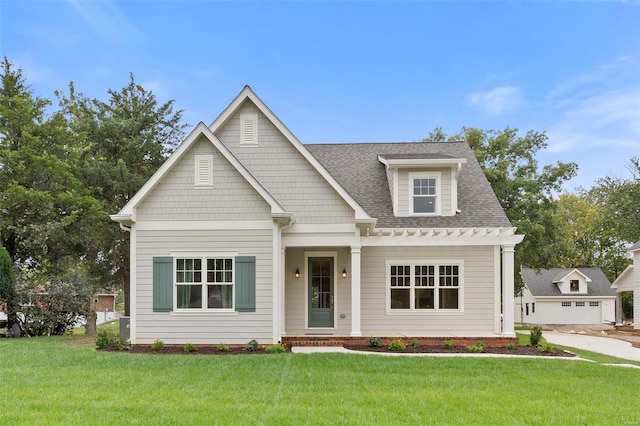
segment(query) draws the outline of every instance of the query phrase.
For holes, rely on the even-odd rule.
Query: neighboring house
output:
[[[514,246],[524,238],[511,226],[467,142],[303,145],[247,85],[210,126],[199,123],[172,155],[119,213],[111,217],[131,233],[131,303],[130,334],[133,344],[150,344],[158,338],[168,344],[193,343],[243,344],[254,338],[264,344],[295,336],[479,336],[514,336],[513,264]]]
[[[621,323],[622,315],[620,293],[630,291],[634,292],[634,303],[633,307],[634,329],[640,329],[640,321],[635,320],[640,317],[640,240],[630,247],[629,251],[632,255],[633,261],[612,284],[611,288],[615,290],[617,297],[616,301],[618,314],[617,319]]]
[[[95,295],[95,310],[97,315],[96,322],[98,324],[102,324],[116,319],[116,294],[111,292],[101,292]]]
[[[525,285],[522,298],[516,298],[516,315],[521,322],[535,324],[601,324],[605,322],[611,322],[615,320],[615,292],[610,289],[611,284],[600,268],[560,268],[537,271],[533,269],[524,268],[521,272]]]

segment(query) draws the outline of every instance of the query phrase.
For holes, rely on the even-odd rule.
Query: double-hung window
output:
[[[460,310],[462,305],[461,299],[462,293],[462,264],[456,262],[437,264],[410,262],[387,262],[388,301],[387,308],[392,311],[420,311],[424,312],[431,311]]]
[[[440,173],[435,172],[433,173],[409,173],[410,200],[410,213],[413,215],[435,215],[440,214]]]
[[[234,310],[234,259],[230,257],[210,258],[204,257],[202,258],[176,258],[175,273],[176,309],[221,309]]]

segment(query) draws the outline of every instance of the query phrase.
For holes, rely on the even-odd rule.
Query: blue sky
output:
[[[591,187],[595,179],[606,176],[629,177],[629,159],[640,154],[640,2],[462,1],[292,2],[0,0],[0,53],[21,68],[36,94],[53,99],[54,90],[66,90],[70,81],[85,95],[107,100],[106,89],[119,89],[128,83],[129,73],[162,101],[173,99],[192,127],[201,121],[209,125],[247,83],[303,143],[418,141],[439,125],[450,135],[467,126],[489,129],[518,128],[523,135],[529,129],[548,132],[550,147],[538,156],[541,164],[575,160],[579,165],[578,177],[565,188]]]

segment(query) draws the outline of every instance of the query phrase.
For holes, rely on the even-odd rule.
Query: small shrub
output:
[[[161,340],[155,340],[151,346],[152,350],[155,351],[159,351],[163,349],[164,347],[164,342]]]
[[[99,331],[98,331],[95,343],[97,348],[104,348],[108,347],[109,343],[109,337],[106,330],[101,330]]]
[[[538,349],[540,352],[551,353],[555,353],[555,349],[551,343],[544,341],[538,345]]]
[[[246,351],[254,352],[257,350],[258,346],[258,342],[254,339],[252,339],[252,340],[248,342],[244,349]]]
[[[419,341],[417,339],[413,339],[409,342],[409,346],[414,349],[417,349],[420,345]]]
[[[389,345],[389,349],[393,351],[404,351],[406,348],[406,344],[400,340],[399,339],[395,339],[391,341]]]
[[[184,347],[184,351],[188,353],[197,351],[197,349],[196,345],[191,343],[186,343]]]
[[[453,348],[454,344],[453,339],[449,339],[444,341],[444,346],[446,349],[450,349]]]
[[[467,351],[469,352],[480,353],[484,351],[484,346],[483,342],[479,342],[474,345],[470,345],[466,347]]]
[[[510,350],[514,350],[516,349],[516,345],[513,342],[506,344],[506,348]]]
[[[272,344],[274,345],[269,345],[265,347],[264,351],[268,354],[283,353],[287,350],[286,349],[283,344]]]
[[[229,350],[229,346],[223,343],[222,343],[217,346],[217,350],[221,352],[228,352]]]
[[[538,346],[542,339],[542,328],[539,326],[533,326],[530,332],[530,342],[531,346]]]
[[[381,347],[384,345],[379,337],[369,337],[368,339],[367,337],[367,342],[368,346],[375,347]]]

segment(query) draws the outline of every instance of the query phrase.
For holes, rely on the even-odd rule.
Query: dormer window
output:
[[[409,173],[410,203],[410,215],[440,215],[440,186],[441,177],[440,173],[434,172],[429,173]]]
[[[573,292],[578,292],[579,290],[579,280],[572,279],[571,281],[570,279],[570,291]]]

